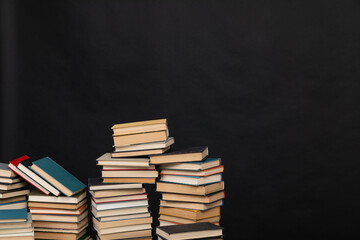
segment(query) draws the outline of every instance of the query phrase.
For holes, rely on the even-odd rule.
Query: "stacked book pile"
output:
[[[91,211],[93,215],[93,226],[97,233],[98,239],[106,240],[113,239],[151,239],[151,228],[152,218],[148,210],[148,197],[141,183],[120,183],[116,184],[112,183],[103,183],[100,178],[90,178],[88,183],[91,196]]]
[[[208,158],[208,147],[193,147],[186,150],[169,152],[161,155],[154,155],[150,156],[150,164],[160,164],[160,180],[156,184],[156,190],[162,193],[162,198],[160,202],[159,220],[160,226],[186,224],[202,222],[210,222],[219,225],[220,217],[220,208],[223,204],[224,192],[224,183],[222,180],[223,167],[219,158]]]
[[[184,225],[166,226],[158,227],[156,232],[159,240],[173,240],[200,239],[215,240],[217,239],[221,240],[223,236],[223,228],[214,224],[207,222],[203,222],[205,223],[183,224]]]
[[[50,158],[46,157],[38,160],[28,158],[26,155],[10,162],[9,167],[24,179],[33,185],[36,189],[29,194],[28,206],[32,215],[33,224],[35,229],[35,239],[72,239],[76,240],[81,239],[88,239],[90,238],[86,231],[88,224],[88,216],[85,185]]]
[[[27,187],[28,183],[24,181],[16,175],[13,171],[8,168],[8,164],[0,163],[0,239],[22,239],[26,240],[30,239],[34,239],[34,229],[32,223],[31,214],[27,212],[27,195],[29,194],[29,190]]]

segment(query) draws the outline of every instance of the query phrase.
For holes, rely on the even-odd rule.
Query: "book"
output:
[[[96,220],[102,223],[108,222],[110,223],[115,221],[119,221],[132,219],[143,218],[151,217],[149,212],[143,212],[141,213],[132,214],[122,215],[117,215],[105,217],[102,217],[96,218]],[[93,218],[95,218],[94,216]]]
[[[46,157],[39,160],[34,161],[31,167],[32,171],[33,170],[43,178],[46,180],[67,196],[70,197],[83,190],[86,186],[66,170],[59,165],[49,157]]]
[[[132,225],[116,227],[103,229],[102,228],[98,228],[94,223],[94,227],[96,231],[97,229],[98,234],[103,235],[117,233],[126,232],[137,231],[142,230],[151,229],[151,224],[146,224]]]
[[[60,222],[64,222],[77,223],[81,221],[88,216],[88,211],[84,211],[81,215],[59,215],[41,214],[33,214],[32,217],[33,221],[43,221]]]
[[[116,135],[135,134],[133,133],[151,132],[155,131],[166,130],[167,128],[167,120],[165,119],[155,119],[157,120],[140,121],[136,122],[126,123],[116,124],[112,126],[113,134]]]
[[[171,151],[163,154],[155,155],[151,155],[150,158],[150,163],[153,164],[160,164],[176,162],[186,162],[201,161],[206,157],[208,156],[208,147],[204,146],[200,147],[193,147],[178,151]]]
[[[129,178],[133,177],[150,178],[156,178],[158,175],[158,171],[154,170],[132,170],[128,171],[124,170],[119,171],[105,170],[107,171],[102,171],[102,177],[105,178],[117,178],[115,177],[121,178],[125,177],[124,178],[128,177]]]
[[[6,204],[15,202],[26,201],[26,196],[24,195],[20,195],[22,196],[18,196],[9,198],[0,199],[0,205],[2,204]]]
[[[114,221],[102,222],[97,219],[94,216],[93,218],[93,224],[97,226],[97,228],[102,228],[100,229],[108,228],[119,227],[132,225],[147,224],[151,224],[152,222],[152,217],[148,217],[136,218],[121,220]]]
[[[225,198],[225,194],[224,191],[220,191],[222,192],[219,192],[204,196],[196,195],[174,194],[176,193],[163,193],[162,196],[163,200],[174,201],[190,202],[201,203],[211,203],[219,200]]]
[[[178,225],[171,226],[157,227],[156,232],[159,236],[165,239],[172,240],[195,239],[222,236],[223,228],[214,224],[206,222],[204,223],[197,223]]]
[[[103,234],[105,235],[100,234],[100,236],[99,236],[101,240],[105,240],[120,239],[127,239],[132,240],[136,238],[142,238],[147,237],[151,239],[151,229],[148,229],[146,230],[132,231],[124,232],[109,234]]]
[[[64,222],[60,222],[42,221],[37,221],[33,222],[35,229],[39,228],[60,229],[80,229],[88,224],[88,220],[89,219],[85,218],[79,222],[73,222],[75,223],[68,222],[70,223]]]
[[[118,202],[131,201],[144,200],[148,199],[146,193],[142,193],[144,194],[137,194],[121,196],[110,197],[100,198],[94,198],[92,195],[91,198],[94,202],[98,204],[103,203],[109,203]]]
[[[202,161],[197,161],[182,163],[169,163],[163,164],[158,167],[161,169],[165,169],[182,170],[199,171],[215,167],[219,166],[221,163],[221,159],[219,158],[207,158]]]
[[[140,150],[135,151],[131,151],[115,152],[111,153],[112,157],[125,157],[142,156],[158,154],[162,154],[170,149],[170,147],[165,147],[167,148],[158,149]]]
[[[75,210],[79,208],[84,205],[87,201],[87,199],[83,199],[82,201],[76,204],[60,203],[55,203],[37,202],[29,201],[28,203],[28,207],[31,208],[43,208],[60,209]]]
[[[78,229],[71,229],[55,228],[46,228],[48,227],[42,228],[36,228],[35,231],[38,232],[45,232],[62,233],[68,233],[77,234],[81,232],[88,227],[88,223]]]
[[[10,160],[8,167],[23,179],[39,190],[43,193],[47,195],[49,195],[50,192],[26,174],[23,172],[18,168],[17,167],[19,163],[19,162],[30,158],[28,156],[24,156],[11,161]]]
[[[133,170],[156,170],[155,165],[151,165],[147,167],[128,166],[103,166],[102,170],[104,171],[109,170],[119,170],[117,171],[124,170],[128,171]]]
[[[86,196],[86,191],[83,191],[76,194],[71,197],[59,196],[47,196],[40,193],[40,191],[34,190],[30,192],[28,201],[31,202],[35,202],[54,203],[75,204],[77,204],[83,200]]]
[[[5,178],[11,178],[16,177],[16,174],[8,168],[8,164],[4,163],[0,163],[0,177]],[[28,156],[24,156],[21,158],[25,158]]]
[[[148,184],[155,183],[155,178],[135,178],[137,177],[131,178],[127,178],[123,177],[125,178],[103,178],[103,182],[108,183],[150,183]]]
[[[50,232],[41,232],[35,231],[35,239],[58,239],[75,240],[79,240],[82,236],[86,234],[86,230],[85,229],[79,233],[76,234],[72,233],[68,233]]]
[[[6,234],[0,235],[0,240],[29,240],[33,240],[34,238],[34,232],[29,232],[27,233],[20,233]]]
[[[13,222],[26,222],[28,214],[27,213],[27,208],[22,208],[24,209],[8,209],[0,210],[0,223]]]
[[[0,210],[9,209],[20,209],[27,208],[27,201],[19,201],[17,202],[13,202],[0,204]]]
[[[111,153],[106,153],[104,154],[95,160],[97,160],[97,165],[110,166],[132,166],[145,167],[149,167],[149,158],[143,158],[145,157],[139,158],[129,158],[131,157],[125,158],[116,158],[111,156]]]
[[[163,175],[170,175],[189,176],[196,176],[203,177],[210,176],[215,174],[222,173],[224,169],[223,165],[221,165],[219,166],[203,170],[194,171],[186,170],[179,170],[165,169],[161,170],[160,174]]]
[[[125,146],[115,146],[114,145],[115,149],[114,153],[123,152],[136,151],[140,151],[156,149],[162,149],[167,148],[173,144],[175,143],[175,141],[174,137],[168,137],[165,141],[155,142],[146,143],[136,144]]]
[[[28,185],[28,183],[26,182],[18,182],[20,183],[6,184],[0,184],[0,190],[5,190],[7,191],[16,189],[21,188],[22,188]]]
[[[60,195],[60,191],[59,191],[54,187],[30,169],[31,164],[32,166],[33,161],[34,160],[30,158],[18,162],[17,168],[28,176],[36,182],[41,186],[56,196],[58,196]]]
[[[17,176],[16,177],[8,178],[6,178],[0,177],[0,183],[12,184],[15,183],[22,181],[22,178],[21,178]]]
[[[59,215],[81,215],[87,208],[87,204],[85,204],[76,209],[72,210],[66,209],[59,209],[45,208],[29,207],[31,213],[34,214],[40,214]]]
[[[184,194],[199,195],[206,195],[223,190],[224,190],[224,182],[219,182],[207,185],[196,186],[179,184],[177,183],[173,183],[161,182],[161,181],[156,183],[156,191],[161,192],[167,192]]]
[[[16,189],[8,191],[2,190],[0,190],[0,199],[9,198],[25,195],[29,194],[29,189],[23,188],[19,188],[21,189]]]
[[[222,206],[223,204],[223,200],[218,200],[214,202],[206,204],[204,203],[183,202],[179,201],[172,201],[160,200],[160,206],[169,207],[181,208],[197,210],[201,210],[201,211],[210,209],[216,207]]]
[[[204,185],[218,182],[222,181],[222,174],[214,174],[216,175],[212,175],[204,177],[188,176],[168,175],[161,175],[161,176],[160,180],[164,182],[180,183],[181,184],[196,185],[196,186],[200,185]]]
[[[120,202],[110,203],[104,203],[98,204],[93,201],[91,201],[92,206],[98,211],[108,210],[112,209],[127,208],[135,207],[148,206],[148,200],[146,199],[147,200],[129,201]]]
[[[95,191],[98,190],[104,190],[123,189],[129,189],[142,188],[142,184],[135,183],[125,184],[119,184],[103,183],[101,178],[89,178],[88,181],[89,190]]]
[[[186,224],[200,222],[205,222],[218,223],[220,220],[220,216],[211,217],[209,218],[205,218],[197,220],[194,220],[183,218],[173,216],[165,215],[160,215],[159,217],[159,221],[165,221],[170,222],[176,224]]]
[[[9,222],[1,223],[0,225],[0,229],[2,230],[7,229],[11,229],[28,228],[32,227],[32,216],[29,212],[27,215],[27,221],[21,222]]]
[[[136,214],[143,213],[147,213],[148,211],[148,210],[147,206],[139,206],[141,207],[122,208],[118,209],[104,210],[100,211],[92,207],[91,206],[91,211],[96,218],[106,217],[110,217],[122,215]]]
[[[198,210],[193,210],[180,208],[164,207],[160,206],[159,214],[169,215],[172,216],[190,219],[194,220],[198,220],[211,217],[220,216],[220,207],[210,208],[212,209],[202,211]]]
[[[140,133],[124,135],[113,135],[114,145],[115,146],[123,146],[135,144],[164,141],[169,137],[167,129],[162,131],[156,131],[152,132]]]
[[[124,189],[108,190],[90,191],[89,191],[91,195],[95,198],[105,198],[110,197],[123,196],[137,194],[141,194],[145,193],[145,189],[143,188],[137,188],[135,189]]]

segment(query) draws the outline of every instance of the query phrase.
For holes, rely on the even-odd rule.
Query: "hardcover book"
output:
[[[166,153],[157,155],[151,155],[150,158],[150,163],[153,164],[160,164],[178,162],[186,162],[201,161],[206,157],[208,156],[208,147],[204,146],[200,147],[194,147],[178,151],[170,151]]]

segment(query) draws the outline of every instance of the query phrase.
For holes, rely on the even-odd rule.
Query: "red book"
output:
[[[30,158],[26,155],[23,156],[14,160],[10,161],[8,167],[18,175],[26,181],[42,192],[47,195],[49,195],[50,192],[43,187],[23,172],[18,168],[16,167],[20,164],[19,163],[28,159]]]

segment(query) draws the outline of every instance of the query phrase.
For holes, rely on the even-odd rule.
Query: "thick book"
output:
[[[124,146],[134,144],[135,144],[164,141],[169,137],[168,132],[169,131],[165,130],[163,131],[159,131],[142,133],[123,135],[113,136],[114,144],[114,146]]]
[[[105,210],[99,211],[93,207],[91,207],[91,211],[96,218],[108,217],[133,214],[147,213],[148,211],[148,207],[146,206],[139,206],[141,207],[122,208],[117,209]]]
[[[21,178],[17,176],[10,178],[5,177],[4,179],[4,177],[0,177],[0,183],[11,184],[16,183],[22,181],[22,178]]]
[[[30,190],[26,188],[19,188],[21,189],[16,189],[8,191],[2,190],[0,190],[0,199],[10,198],[20,196],[29,194]]]
[[[163,164],[159,166],[161,170],[162,169],[181,170],[199,171],[204,170],[211,168],[213,168],[219,166],[221,163],[221,159],[219,158],[207,158],[202,161],[198,161],[182,163],[173,163]]]
[[[145,193],[145,189],[143,188],[135,188],[133,189],[122,189],[106,190],[94,191],[90,190],[89,193],[95,198],[106,198],[110,197],[123,196],[137,194],[141,194]]]
[[[207,218],[196,220],[194,220],[183,218],[173,216],[165,215],[160,215],[159,218],[160,221],[165,221],[177,224],[187,224],[200,222],[204,222],[219,223],[220,219],[220,216],[218,216]]]
[[[12,184],[1,184],[0,182],[0,190],[4,190],[6,191],[22,188],[28,185],[28,183],[23,181],[23,182],[16,183]]]
[[[121,215],[117,215],[105,217],[102,217],[96,218],[96,220],[102,223],[109,223],[118,221],[134,219],[141,218],[146,218],[150,217],[151,219],[150,212],[144,212],[142,213],[133,214]]]
[[[104,154],[95,160],[97,160],[97,165],[108,166],[122,166],[127,167],[125,166],[142,167],[149,167],[149,158],[145,157],[140,157],[142,158],[137,157],[137,158],[132,157],[132,158],[129,157],[125,158],[113,157],[112,158],[111,153],[106,153]]]
[[[124,232],[108,234],[103,234],[105,235],[99,234],[99,239],[104,240],[123,239],[136,240],[137,238],[143,240],[144,238],[144,240],[148,238],[151,239],[151,229],[146,229],[148,230],[144,230],[134,231]]]
[[[21,201],[5,203],[0,204],[0,210],[9,209],[18,209],[27,208],[28,204],[27,206],[27,201],[23,200],[25,201]]]
[[[42,178],[33,171],[30,168],[34,160],[34,159],[31,158],[20,161],[19,161],[17,168],[19,169],[31,178],[40,185],[50,192],[56,196],[58,196],[60,195],[60,191],[59,191],[49,183]]]
[[[27,221],[23,222],[13,222],[1,223],[0,226],[0,230],[8,229],[12,229],[12,228],[16,229],[23,228],[27,228],[32,227],[33,222],[32,221],[32,217],[31,213],[27,213]]]
[[[0,240],[30,240],[34,240],[34,231],[26,233],[18,233],[6,234],[0,235]]]
[[[63,222],[76,223],[81,221],[88,216],[88,211],[84,211],[81,215],[59,215],[41,214],[33,214],[32,217],[33,221],[48,221]]]
[[[202,147],[193,147],[178,151],[171,151],[163,154],[155,155],[151,155],[150,158],[150,163],[153,164],[161,164],[177,162],[186,162],[201,161],[205,159],[208,155],[208,147],[204,146],[200,146]]]
[[[163,200],[174,201],[190,202],[201,203],[211,203],[219,200],[225,198],[225,194],[224,191],[222,191],[220,192],[215,193],[205,196],[193,195],[183,194],[167,193],[163,193],[162,196]]]
[[[10,161],[8,167],[23,179],[39,190],[43,193],[47,195],[51,194],[50,193],[50,191],[49,191],[42,186],[33,179],[18,168],[19,163],[22,161],[29,159],[29,157],[25,155],[26,156],[23,156],[14,160]]]
[[[24,195],[20,196],[19,196],[8,198],[0,199],[0,205],[5,204],[17,202],[22,201],[26,201],[26,196]]]
[[[146,193],[142,193],[144,194],[137,194],[121,196],[110,197],[100,198],[94,198],[92,195],[91,198],[94,202],[98,204],[103,203],[111,203],[118,202],[133,201],[144,200],[148,199]]]
[[[16,175],[12,170],[8,168],[8,164],[4,163],[0,163],[0,177],[7,178],[11,178],[16,177]],[[25,158],[29,156],[24,156],[21,158]]]
[[[131,225],[146,224],[151,224],[152,222],[152,217],[148,217],[134,218],[122,220],[112,221],[104,222],[100,221],[94,217],[93,218],[93,224],[97,226],[99,228],[109,228],[127,226]],[[138,214],[133,214],[136,215],[140,215]]]
[[[103,181],[106,183],[142,183],[146,184],[147,183],[151,184],[155,183],[156,178],[152,177],[153,178],[135,178],[137,177],[131,178],[122,178],[118,177],[120,178],[103,178]]]
[[[87,204],[85,204],[74,210],[62,209],[43,208],[31,207],[29,207],[31,213],[34,214],[39,214],[58,215],[80,215],[85,211],[87,210]]]
[[[88,181],[89,190],[95,191],[98,190],[106,190],[125,189],[129,189],[142,188],[142,184],[135,183],[125,184],[121,184],[103,183],[103,182],[102,178],[89,178]]]
[[[215,174],[222,173],[224,170],[223,164],[219,166],[203,170],[196,171],[184,170],[179,170],[165,169],[161,170],[160,174],[163,175],[170,175],[189,176],[194,176],[203,177],[210,176]]]
[[[79,229],[87,225],[88,224],[88,220],[89,219],[85,218],[79,222],[71,223],[58,222],[42,221],[37,221],[33,222],[33,224],[36,229],[39,228],[44,228],[63,229]]]
[[[81,232],[76,234],[72,233],[68,233],[50,232],[43,232],[35,231],[35,239],[59,239],[74,240],[78,240],[85,235],[86,237],[86,229],[85,229]]]
[[[92,199],[91,203],[94,208],[98,211],[108,210],[112,209],[127,208],[135,207],[148,206],[148,201],[146,198],[146,200],[128,201],[123,202],[105,203],[96,204]]]
[[[187,185],[175,183],[162,182],[160,181],[156,183],[156,191],[161,192],[179,193],[181,194],[202,195],[206,195],[223,190],[224,190],[224,181],[211,184],[198,186]]]
[[[127,177],[131,178],[133,177],[154,178],[158,177],[158,171],[154,170],[132,170],[128,171],[124,170],[118,171],[107,170],[101,172],[103,178],[109,178],[113,177],[114,178],[119,177],[117,178]]]
[[[165,147],[167,148],[157,149],[141,150],[135,151],[117,152],[113,152],[112,155],[112,157],[128,157],[143,156],[159,154],[163,154],[164,153],[170,149],[170,147]]]
[[[47,196],[43,194],[36,190],[34,190],[29,194],[29,198],[28,201],[31,202],[36,202],[53,203],[72,204],[77,204],[86,198],[86,191],[83,191],[78,193],[71,197],[61,196]]]
[[[146,132],[158,131],[167,129],[167,120],[165,119],[158,119],[154,120],[140,121],[134,122],[117,124],[113,125],[112,128],[114,135],[120,135],[137,133]]]
[[[222,180],[222,174],[217,174],[213,175],[204,177],[186,176],[170,175],[161,175],[161,176],[160,180],[164,182],[168,182],[184,184],[199,186],[197,185],[204,185],[219,182],[223,181]]]
[[[137,144],[125,146],[121,146],[121,147],[114,146],[115,148],[115,153],[122,152],[136,151],[140,151],[156,149],[162,149],[167,148],[173,144],[175,143],[175,141],[174,137],[169,137],[168,139],[164,141],[147,143]]]
[[[223,228],[214,224],[206,222],[204,223],[198,223],[178,225],[159,227],[157,227],[156,232],[159,236],[168,240],[178,240],[206,238],[213,237],[222,236]]]
[[[207,203],[196,203],[190,202],[172,201],[160,200],[160,206],[169,207],[182,208],[196,210],[200,210],[202,211],[210,209],[216,207],[222,206],[223,204],[223,200],[219,200],[211,203],[205,204]]]
[[[140,224],[124,226],[119,227],[107,228],[106,229],[98,228],[95,224],[94,227],[95,229],[98,233],[99,234],[103,235],[116,233],[127,232],[137,231],[142,230],[151,229],[151,224],[147,223],[148,224]]]
[[[79,208],[84,205],[87,201],[86,197],[85,199],[84,199],[80,202],[76,204],[60,203],[55,203],[37,202],[29,201],[28,203],[28,207],[31,208],[43,208],[60,209],[75,210]]]
[[[121,171],[120,170],[130,171],[131,170],[156,170],[155,165],[151,165],[147,167],[138,167],[122,166],[103,166],[102,169],[104,171],[109,170],[113,170],[113,171],[117,170]]]
[[[0,223],[13,222],[26,222],[27,220],[28,215],[27,212],[27,208],[22,208],[24,209],[10,209],[0,210]]]
[[[86,186],[80,181],[66,170],[50,158],[46,157],[39,160],[34,161],[31,169],[33,170],[42,177],[49,182],[64,194],[69,197],[70,197],[83,190]]]

